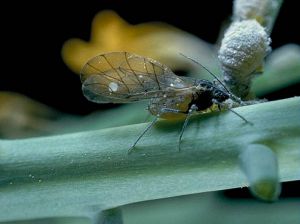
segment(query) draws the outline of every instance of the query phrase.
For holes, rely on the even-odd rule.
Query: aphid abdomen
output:
[[[181,119],[185,118],[187,113],[189,109],[190,101],[191,103],[192,98],[191,94],[189,94],[185,96],[179,96],[172,98],[155,98],[150,101],[149,106],[148,108],[150,113],[155,116],[159,116],[161,118],[170,120],[177,119]]]

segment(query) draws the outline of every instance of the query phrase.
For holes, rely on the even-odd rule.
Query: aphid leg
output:
[[[133,144],[128,150],[128,154],[130,154],[135,146],[138,142],[144,135],[157,121],[159,117],[159,115],[157,115],[144,131],[142,132]]]
[[[245,122],[250,124],[253,125],[253,123],[249,121],[244,117],[235,111],[228,107],[225,108],[227,109],[239,117]],[[223,104],[219,102],[218,101],[213,99],[213,103],[215,103],[218,107],[219,111],[221,111]]]
[[[168,108],[162,108],[161,110],[161,114],[166,113],[186,113],[184,112],[176,109]]]
[[[189,109],[188,113],[186,117],[180,133],[178,141],[178,151],[180,151],[180,146],[182,137],[185,129],[187,125],[190,118],[194,112],[198,110],[198,108],[194,103]]]
[[[139,136],[132,146],[129,148],[128,153],[129,154],[130,154],[135,146],[138,142],[144,135],[157,121],[161,114],[168,113],[183,113],[185,114],[186,112],[175,109],[169,108],[163,108],[160,110],[160,114],[157,115],[154,119],[148,126]],[[180,134],[179,141],[179,152],[180,150],[180,144],[183,133],[188,123],[188,121],[193,112],[197,110],[198,109],[196,105],[192,105],[189,110],[183,126]]]
[[[249,121],[241,115],[235,111],[230,108],[227,109],[229,110],[233,113],[239,117],[247,123],[251,124],[252,126],[253,124],[253,123]]]

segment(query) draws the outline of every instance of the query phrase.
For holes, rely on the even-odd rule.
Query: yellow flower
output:
[[[79,73],[82,67],[90,58],[103,53],[115,51],[126,51],[138,54],[146,57],[150,57],[163,63],[174,69],[184,70],[196,68],[194,64],[178,54],[183,53],[191,57],[195,57],[205,65],[212,59],[208,57],[213,55],[212,47],[208,44],[196,37],[167,24],[156,22],[146,23],[135,25],[131,25],[118,16],[114,11],[102,11],[96,15],[92,23],[91,37],[89,42],[78,39],[71,39],[65,42],[62,49],[62,56],[64,61],[70,69],[76,73]]]

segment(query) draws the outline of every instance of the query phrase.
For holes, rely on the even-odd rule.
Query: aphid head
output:
[[[228,99],[232,97],[227,93],[227,92],[216,87],[214,87],[213,92],[213,98],[217,100],[219,102],[223,102]]]
[[[198,90],[203,92],[204,91],[208,94],[210,94],[212,98],[218,102],[223,102],[229,99],[230,99],[238,105],[246,105],[240,98],[236,96],[232,93],[226,88],[223,87],[223,85],[218,85],[218,82],[216,82],[216,83],[205,80],[198,80],[196,83],[196,87]]]
[[[226,88],[223,87],[223,85],[214,84],[213,93],[213,97],[219,102],[223,102],[228,99],[230,99],[239,105],[243,105],[243,104],[242,100],[238,97],[236,96]]]
[[[195,83],[196,89],[200,91],[212,91],[214,87],[214,84],[211,82],[207,80],[196,80]]]
[[[214,99],[220,98],[218,99],[223,99],[223,101],[219,101],[219,102],[223,102],[225,100],[229,98],[240,105],[244,105],[244,103],[240,98],[236,96],[232,93],[227,88],[217,76],[215,75],[204,66],[200,63],[194,59],[185,55],[181,53],[179,53],[179,54],[188,59],[192,61],[197,64],[203,68],[213,77],[219,82],[220,86],[221,87],[218,87],[211,82],[205,80],[199,80],[203,82],[203,85],[210,85],[218,89],[217,90],[214,94],[217,97]],[[197,89],[201,90],[201,82],[199,86],[196,82],[197,88]],[[204,82],[206,81],[206,83]]]

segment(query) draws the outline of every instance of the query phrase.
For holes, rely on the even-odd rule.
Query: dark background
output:
[[[103,105],[97,105],[89,102],[82,96],[80,78],[71,72],[62,61],[60,53],[63,42],[71,38],[77,37],[85,40],[89,39],[91,21],[96,13],[104,9],[113,9],[127,21],[133,24],[152,21],[162,21],[194,34],[203,39],[212,43],[216,41],[222,22],[230,17],[232,8],[232,0],[221,0],[200,1],[198,6],[195,1],[164,1],[160,0],[142,1],[101,0],[95,1],[56,1],[12,2],[1,6],[1,36],[2,42],[1,51],[2,55],[1,62],[0,90],[5,90],[18,92],[65,112],[76,114],[86,114],[98,108],[103,108]],[[272,47],[276,48],[287,43],[300,43],[300,32],[299,25],[293,24],[300,21],[297,1],[285,1],[283,5],[272,33]],[[283,94],[288,96],[298,94],[295,89],[290,89],[270,97],[277,98]]]

